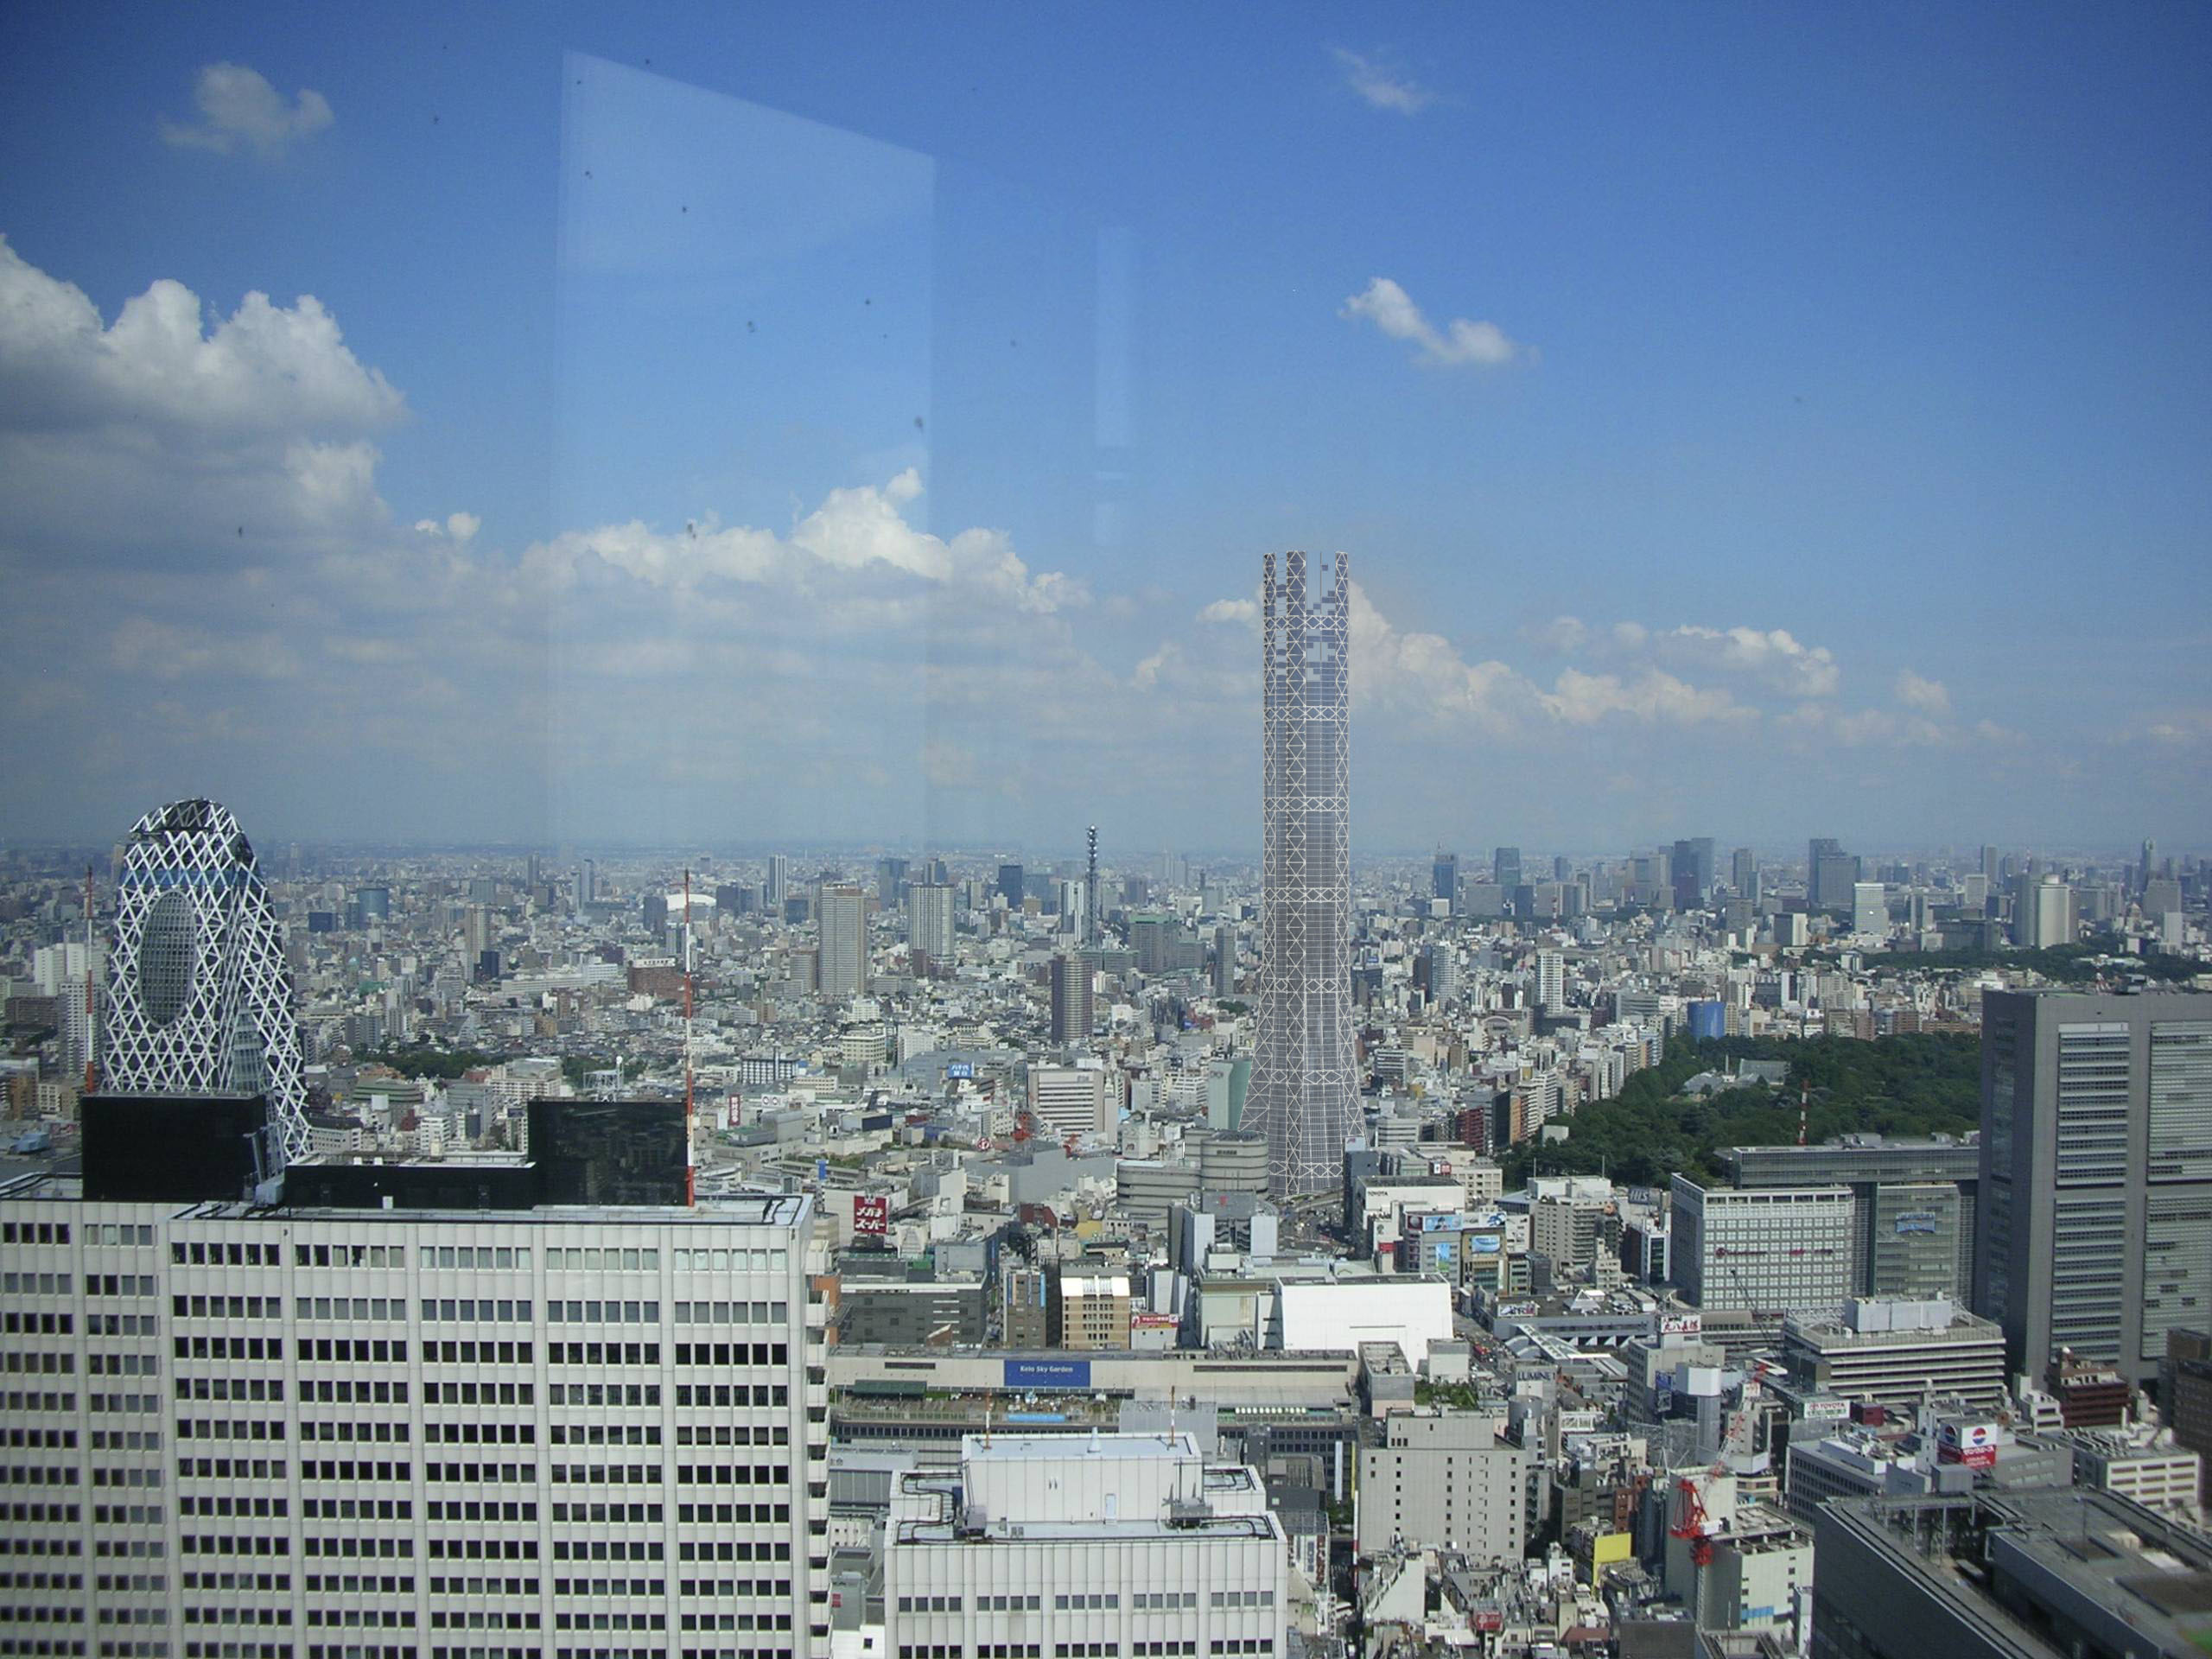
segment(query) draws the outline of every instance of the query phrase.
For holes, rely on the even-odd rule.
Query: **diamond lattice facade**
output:
[[[308,1151],[302,1058],[281,934],[251,847],[227,809],[195,798],[150,812],[135,825],[124,850],[114,948],[109,958],[109,999],[100,1074],[102,1088],[118,1094],[264,1094],[289,1160]]]
[[[1262,875],[1257,1043],[1243,1128],[1267,1137],[1270,1185],[1276,1193],[1305,1193],[1338,1187],[1345,1140],[1357,1119],[1357,1087],[1350,1019],[1348,562],[1342,554],[1320,563],[1309,601],[1307,556],[1294,550],[1284,555],[1279,579],[1274,555],[1263,557]]]

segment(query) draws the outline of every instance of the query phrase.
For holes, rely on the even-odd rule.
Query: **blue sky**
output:
[[[1593,851],[1692,833],[1763,843],[2195,845],[2211,793],[2212,14],[2183,8],[1179,9],[654,8],[635,19],[540,8],[384,11],[374,27],[276,7],[10,13],[0,25],[0,577],[16,597],[16,694],[0,723],[11,837],[110,834],[158,797],[214,791],[265,836],[686,841],[809,837],[1071,848],[1092,819],[1128,844],[1238,849],[1256,842],[1256,644],[1239,612],[1265,548],[1345,549],[1363,592],[1355,648],[1355,839],[1375,849],[1498,842]]]

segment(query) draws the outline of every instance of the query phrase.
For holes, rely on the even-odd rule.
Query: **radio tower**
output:
[[[93,867],[88,862],[85,890],[86,970],[85,980],[86,1059],[82,1093],[87,1096],[96,1092],[98,1085],[97,1042],[97,1010],[94,964]]]
[[[1346,1137],[1358,1120],[1357,1058],[1351,1031],[1349,804],[1349,574],[1344,554],[1318,564],[1311,590],[1307,555],[1291,550],[1281,562],[1268,553],[1262,562],[1262,849],[1261,950],[1256,1044],[1244,1126],[1267,1139],[1270,1189],[1278,1196],[1333,1190],[1340,1179]]]
[[[1087,828],[1087,868],[1085,891],[1084,939],[1086,944],[1095,948],[1100,938],[1098,906],[1097,828],[1094,823]]]
[[[693,1007],[693,912],[691,897],[690,872],[687,866],[684,873],[683,974],[684,1093],[684,1133],[686,1160],[686,1206],[696,1205],[696,1160],[694,1120],[694,1078],[692,1032]]]

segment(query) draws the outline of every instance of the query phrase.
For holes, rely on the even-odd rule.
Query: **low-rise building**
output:
[[[1857,1402],[1900,1408],[1951,1399],[1993,1411],[2005,1395],[2005,1349],[2002,1328],[1942,1299],[1910,1301],[1855,1297],[1835,1314],[1793,1317],[1783,1323],[1783,1362],[1800,1387]]]

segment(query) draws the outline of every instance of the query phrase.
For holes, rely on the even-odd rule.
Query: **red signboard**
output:
[[[855,1235],[885,1236],[888,1233],[889,1204],[887,1196],[855,1195],[854,1198],[853,1220]]]

